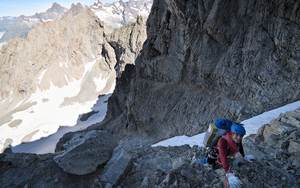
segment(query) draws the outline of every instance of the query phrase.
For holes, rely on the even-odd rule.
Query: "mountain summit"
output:
[[[0,40],[0,42],[6,42],[10,39],[15,38],[26,38],[29,31],[36,25],[43,23],[47,21],[51,21],[55,18],[60,14],[68,10],[56,3],[53,3],[51,8],[49,8],[46,12],[38,13],[32,16],[26,16],[22,15],[18,17],[15,23],[7,30],[6,31]]]

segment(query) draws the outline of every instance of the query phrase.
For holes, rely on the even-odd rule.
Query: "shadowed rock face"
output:
[[[129,121],[137,125],[137,132],[142,132],[151,137],[161,139],[184,134],[191,135],[204,131],[209,122],[217,118],[229,118],[235,121],[240,121],[266,111],[294,101],[299,100],[299,58],[299,21],[298,16],[299,8],[297,2],[285,1],[271,3],[267,1],[225,1],[221,0],[199,1],[190,1],[177,0],[173,1],[154,1],[151,12],[147,21],[147,38],[140,56],[136,62],[137,77],[131,81],[131,88],[126,102],[127,110],[134,121]]]
[[[102,165],[108,162],[111,157],[112,157],[113,151],[118,144],[111,134],[107,132],[99,131],[91,131],[86,134],[78,134],[74,135],[70,141],[63,146],[65,150],[64,153],[53,158],[53,159],[64,171],[72,174],[81,175],[87,174],[96,171],[98,165]]]

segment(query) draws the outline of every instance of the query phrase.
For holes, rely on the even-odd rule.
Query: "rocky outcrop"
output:
[[[178,135],[193,135],[204,131],[207,127],[208,123],[219,117],[228,118],[234,121],[240,121],[269,110],[294,101],[299,100],[299,57],[297,53],[299,46],[297,41],[299,37],[298,32],[299,23],[297,19],[298,4],[287,1],[272,3],[261,1],[257,4],[252,1],[194,1],[154,1],[147,23],[147,38],[142,51],[136,62],[137,77],[132,80],[126,102],[126,114],[131,114],[128,127],[136,127],[136,131],[149,138],[163,139]]]
[[[117,60],[116,70],[117,72],[117,76],[120,77],[122,73],[125,69],[125,67],[128,63],[133,64],[134,64],[137,57],[142,49],[144,43],[147,38],[146,29],[146,22],[142,16],[137,16],[137,18],[135,22],[127,24],[119,29],[115,29],[113,33],[112,33],[106,37],[107,42],[114,48],[116,54]]]
[[[51,21],[57,17],[60,14],[68,10],[56,3],[53,3],[52,7],[45,12],[39,13],[34,14],[36,15],[30,16],[26,16],[22,15],[18,17],[15,23],[8,29],[6,31],[2,37],[1,36],[0,42],[6,42],[11,39],[14,38],[21,38],[26,39],[27,36],[30,30],[36,25],[43,23],[47,21]]]
[[[82,3],[77,3],[76,5],[73,3],[72,2],[70,9],[61,14],[54,19],[57,20],[62,20],[66,18],[71,18],[86,10],[87,8],[88,10],[88,6],[84,5],[80,4]]]
[[[299,151],[300,143],[300,107],[294,111],[289,111],[284,114],[282,114],[277,118],[273,120],[268,124],[263,125],[258,131],[257,135],[255,135],[251,141],[255,144],[257,149],[263,151],[269,155],[280,164],[280,168],[285,168],[285,170],[294,170],[294,172],[297,172],[297,168],[300,167],[300,149]],[[300,176],[300,170],[299,173]]]

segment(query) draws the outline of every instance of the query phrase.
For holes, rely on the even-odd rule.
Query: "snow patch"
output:
[[[0,39],[2,37],[5,32],[5,31],[1,32],[0,33]]]
[[[65,66],[67,68],[69,68],[66,62],[64,63],[60,62],[59,65],[60,67]]]
[[[41,81],[44,75],[47,70],[46,68],[41,74],[38,79],[39,80],[39,84],[41,84]]]
[[[263,125],[278,117],[281,113],[284,113],[288,111],[293,111],[298,108],[300,107],[300,101],[296,101],[298,102],[291,103],[287,105],[269,111],[259,115],[243,121],[240,123],[244,124],[246,131],[246,135],[244,136],[247,136],[251,134],[256,134],[259,128]],[[174,146],[178,146],[187,144],[193,147],[194,145],[203,146],[203,141],[205,133],[202,133],[197,135],[190,137],[184,135],[182,136],[178,136],[165,140],[164,140],[152,145],[152,147],[163,146],[163,147]]]
[[[98,78],[94,77],[96,78],[93,78],[93,80],[95,84],[97,87],[96,86],[96,91],[94,92],[98,92],[102,90],[103,90],[106,85],[107,79],[102,79],[102,75],[101,74]]]

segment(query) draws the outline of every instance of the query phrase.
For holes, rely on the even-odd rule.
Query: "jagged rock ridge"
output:
[[[82,3],[77,3],[76,5],[73,3],[72,2],[70,9],[65,12],[61,14],[57,17],[56,16],[55,20],[62,20],[66,18],[70,18],[75,16],[80,13],[86,10],[87,8],[88,10],[88,6],[84,5],[80,4]]]

